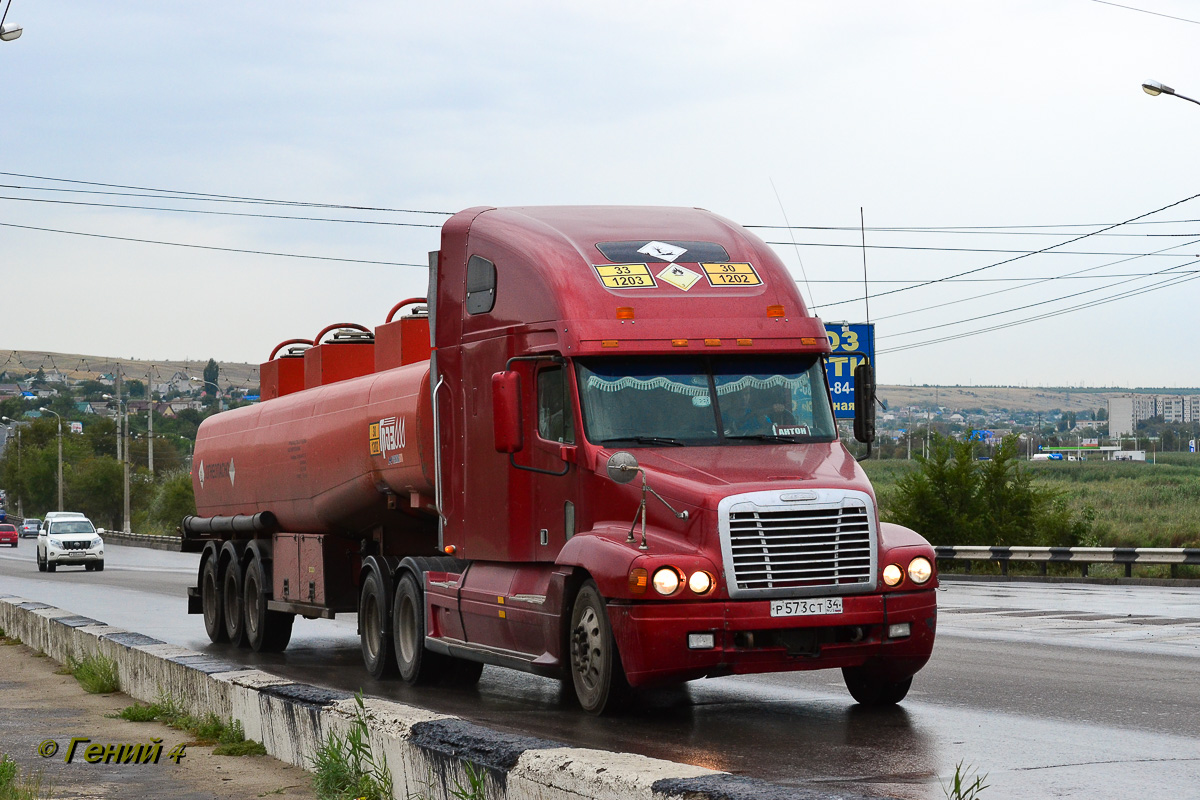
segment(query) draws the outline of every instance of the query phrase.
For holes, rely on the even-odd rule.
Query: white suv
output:
[[[46,515],[38,532],[36,559],[39,571],[55,572],[58,565],[83,565],[87,571],[104,569],[103,541],[89,519],[82,514],[53,512]]]

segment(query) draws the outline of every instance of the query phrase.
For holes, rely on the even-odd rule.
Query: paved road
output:
[[[1153,790],[1177,797],[1193,796],[1200,767],[1200,589],[1080,585],[953,583],[940,593],[939,636],[933,659],[902,706],[879,713],[853,706],[836,672],[714,679],[644,696],[623,716],[596,720],[578,712],[556,682],[489,667],[475,690],[415,690],[398,683],[373,683],[361,666],[353,617],[327,621],[298,620],[292,646],[283,655],[261,656],[208,643],[199,617],[184,614],[184,587],[194,580],[195,555],[111,546],[103,574],[63,568],[53,575],[35,572],[31,539],[16,552],[0,551],[0,590],[60,606],[124,627],[302,680],[382,696],[462,716],[496,727],[597,748],[628,750],[795,785],[819,782],[867,793],[919,799],[944,797],[938,782],[962,759],[989,773],[987,796],[1129,798]]]

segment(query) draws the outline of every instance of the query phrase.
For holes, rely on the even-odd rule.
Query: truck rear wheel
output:
[[[389,615],[390,610],[384,577],[375,569],[371,569],[364,580],[358,608],[358,623],[363,660],[368,672],[377,680],[397,674],[397,665],[393,649],[393,641]]]
[[[246,566],[243,597],[247,643],[254,652],[279,652],[285,649],[290,641],[295,614],[268,610],[267,603],[270,592],[270,583],[265,566],[261,558],[256,554]]]
[[[404,572],[396,587],[393,617],[393,636],[396,658],[401,678],[406,682],[413,685],[427,684],[436,681],[448,666],[446,656],[428,651],[425,647],[425,612],[422,591],[415,576],[410,572]]]
[[[903,700],[912,685],[912,676],[900,681],[893,681],[885,678],[877,672],[861,667],[843,668],[843,675],[847,688],[852,696],[859,704],[869,707],[877,707],[896,704]]]
[[[627,686],[603,599],[595,583],[589,579],[583,585],[576,596],[572,610],[568,647],[572,680],[581,707],[590,714],[600,715],[618,701]]]
[[[217,553],[213,554],[205,560],[200,582],[200,589],[204,621],[206,632],[211,641],[215,643],[222,643],[228,641],[228,635],[224,623],[221,583],[217,563]]]
[[[242,595],[243,591],[243,570],[238,560],[230,560],[226,566],[224,574],[222,603],[224,623],[230,643],[238,647],[245,647],[247,643],[246,638],[246,629]]]

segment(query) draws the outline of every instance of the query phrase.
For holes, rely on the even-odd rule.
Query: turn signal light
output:
[[[738,346],[752,346],[753,340],[749,338],[738,338],[736,341]]]
[[[705,346],[720,346],[722,341],[718,338],[705,338],[704,341]]]
[[[884,583],[890,587],[897,586],[903,579],[904,573],[898,565],[894,564],[889,564],[884,569],[882,575]]]
[[[618,340],[601,340],[601,346],[607,348],[615,348],[619,346]]]
[[[801,337],[801,344],[804,346],[813,346],[817,344],[817,339],[813,337]]]
[[[633,320],[635,316],[633,307],[616,307],[616,319],[628,319]]]
[[[785,317],[785,310],[783,305],[769,305],[767,308],[767,317]]]
[[[688,344],[688,340],[685,338],[681,339],[673,339],[671,343],[675,347],[686,347]]]
[[[453,555],[456,551],[456,547],[453,545],[446,545],[443,549],[444,552],[449,555]]]
[[[635,568],[629,574],[628,582],[630,592],[636,594],[641,594],[645,593],[648,583],[648,571],[643,568]]]

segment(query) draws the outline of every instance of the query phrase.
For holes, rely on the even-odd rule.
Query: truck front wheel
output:
[[[393,637],[397,662],[401,678],[411,685],[429,684],[437,680],[447,665],[445,656],[428,651],[425,647],[425,618],[423,596],[415,575],[406,571],[397,583],[393,614]]]
[[[571,674],[577,697],[582,708],[589,713],[599,715],[620,699],[627,685],[613,637],[604,602],[595,583],[589,579],[578,591],[572,611],[568,646]]]
[[[364,580],[359,602],[358,622],[363,660],[368,671],[376,680],[395,675],[397,669],[393,651],[393,642],[388,618],[389,606],[384,577],[373,568]]]
[[[893,681],[885,678],[879,673],[863,667],[843,668],[843,675],[847,688],[852,696],[859,704],[869,707],[877,707],[896,704],[903,700],[912,684],[912,676],[900,681]]]

